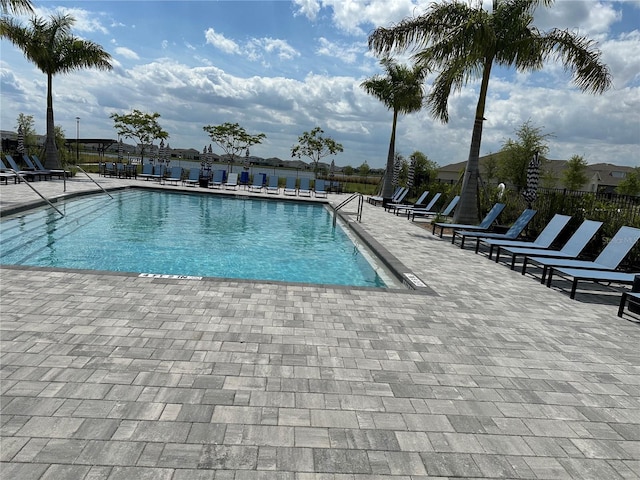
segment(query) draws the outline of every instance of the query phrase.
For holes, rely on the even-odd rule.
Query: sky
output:
[[[168,132],[170,147],[202,149],[212,143],[203,127],[236,121],[250,134],[265,133],[266,139],[251,149],[251,155],[289,160],[299,136],[317,126],[345,148],[343,152],[322,160],[357,167],[366,162],[372,169],[385,167],[393,113],[359,86],[366,79],[383,72],[378,58],[368,50],[367,37],[377,26],[389,26],[405,18],[422,13],[433,0],[155,1],[33,1],[38,16],[45,17],[62,12],[77,19],[72,32],[77,36],[100,44],[112,57],[113,71],[83,70],[53,77],[55,120],[69,138],[91,138],[118,138],[110,114],[125,114],[133,109],[160,114],[159,124]],[[553,7],[537,9],[534,24],[543,31],[561,27],[595,40],[612,75],[613,87],[601,96],[582,92],[571,83],[571,75],[559,62],[549,61],[541,72],[519,74],[513,70],[494,69],[490,80],[481,151],[481,155],[498,152],[526,121],[548,135],[548,158],[564,160],[579,154],[590,164],[603,162],[635,167],[640,161],[640,0],[557,0]],[[428,109],[398,117],[396,151],[407,157],[417,149],[441,166],[467,160],[480,80],[473,79],[449,100],[449,121],[446,125],[430,117]],[[45,134],[46,76],[25,59],[21,51],[4,39],[0,43],[0,130],[15,130],[18,113],[34,116],[36,133]],[[425,92],[430,92],[434,74],[425,80]],[[223,153],[213,144],[214,153]],[[397,60],[407,62],[407,54]]]

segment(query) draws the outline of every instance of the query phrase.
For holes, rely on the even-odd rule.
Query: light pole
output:
[[[76,117],[76,166],[79,162],[79,127],[80,117]]]

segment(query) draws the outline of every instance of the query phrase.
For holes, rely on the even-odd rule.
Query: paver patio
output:
[[[221,279],[196,280],[140,278],[136,275],[3,266],[0,271],[1,479],[121,480],[126,479],[323,480],[457,478],[601,479],[640,478],[640,324],[616,317],[620,289],[582,291],[571,301],[561,280],[550,289],[533,279],[438,238],[418,225],[365,203],[360,227],[430,288],[427,292],[364,289]],[[38,199],[25,185],[0,185],[0,207],[4,210]],[[62,194],[62,180],[34,183],[48,197]],[[79,177],[67,181],[67,192],[90,190],[96,186]],[[142,185],[142,181],[99,178],[106,187]],[[329,194],[331,203],[346,198]]]

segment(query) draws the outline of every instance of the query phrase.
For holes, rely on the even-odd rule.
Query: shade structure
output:
[[[211,166],[213,162],[213,153],[212,146],[213,145],[209,144],[208,149],[208,153],[206,157],[206,162],[207,166]]]
[[[332,160],[330,166],[329,174],[330,178],[333,178],[335,174],[335,160]]]
[[[249,170],[250,168],[250,158],[249,160],[250,155],[250,151],[248,147],[247,147],[246,151],[245,158],[243,165],[243,167],[245,170]]]
[[[528,203],[530,208],[533,202],[537,199],[537,195],[540,171],[540,162],[538,152],[536,152],[533,157],[529,164],[527,171],[527,180],[526,187],[523,191],[522,194],[524,198]]]
[[[24,132],[21,125],[19,125],[18,130],[18,140],[17,138],[18,143],[17,148],[17,152],[21,155],[25,154],[24,137]]]
[[[407,185],[405,185],[409,188],[413,187],[414,183],[416,161],[415,157],[412,157],[411,160],[409,167],[407,181]]]
[[[118,143],[118,150],[117,159],[118,163],[122,163],[123,159],[123,143],[121,138]]]

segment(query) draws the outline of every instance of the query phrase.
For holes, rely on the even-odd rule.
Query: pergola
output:
[[[117,142],[117,140],[111,139],[96,139],[90,138],[86,139],[81,138],[77,139],[65,139],[65,146],[72,152],[72,145],[80,144],[87,145],[97,145],[96,149],[100,156],[104,156],[104,154],[109,147]]]

